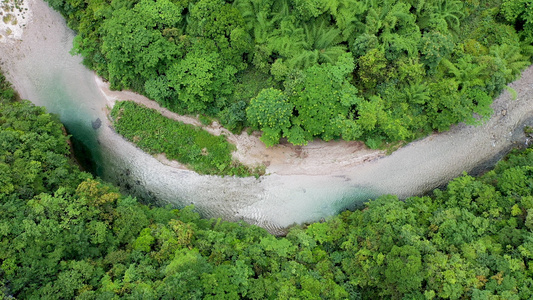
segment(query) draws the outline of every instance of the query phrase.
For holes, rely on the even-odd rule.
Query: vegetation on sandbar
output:
[[[258,176],[264,174],[264,169],[260,167],[250,168],[233,159],[232,152],[235,148],[234,144],[229,143],[223,135],[215,136],[200,128],[164,117],[157,111],[131,101],[121,101],[116,103],[111,112],[114,127],[116,131],[146,151],[153,154],[164,153],[168,159],[179,161],[200,174],[219,175],[254,176]]]

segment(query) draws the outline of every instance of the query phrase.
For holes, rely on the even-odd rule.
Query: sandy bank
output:
[[[157,110],[163,115],[168,118],[201,127],[215,135],[224,134],[229,141],[235,145],[237,149],[233,154],[234,158],[249,166],[265,165],[267,173],[283,175],[325,175],[349,169],[359,164],[374,160],[384,156],[384,152],[370,149],[361,142],[353,141],[332,141],[326,142],[318,140],[311,142],[305,146],[297,146],[284,142],[268,149],[259,139],[261,132],[254,132],[250,136],[246,132],[236,135],[214,122],[209,126],[205,126],[195,117],[180,115],[160,106],[157,102],[151,100],[139,94],[129,91],[113,91],[109,89],[109,84],[95,74],[95,82],[108,102],[108,106],[112,108],[117,100],[131,100]],[[173,167],[182,168],[183,166],[176,162],[166,160],[162,155],[155,157],[162,162]]]

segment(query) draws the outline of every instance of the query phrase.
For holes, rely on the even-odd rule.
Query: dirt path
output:
[[[350,141],[334,141],[326,142],[319,140],[311,142],[306,146],[297,146],[284,142],[268,149],[259,139],[261,132],[253,132],[251,136],[245,132],[235,135],[215,122],[208,126],[202,125],[198,119],[194,117],[180,115],[172,112],[153,101],[139,94],[128,91],[111,91],[108,84],[95,74],[95,81],[100,90],[107,100],[109,108],[113,106],[117,100],[131,100],[157,110],[163,115],[168,118],[201,127],[215,135],[224,134],[230,142],[237,146],[237,150],[232,154],[236,159],[249,166],[266,165],[266,173],[284,175],[325,175],[351,168],[356,165],[380,158],[386,154],[382,151],[368,149],[362,142]],[[178,163],[169,161],[158,155],[159,160],[169,165],[182,168]]]

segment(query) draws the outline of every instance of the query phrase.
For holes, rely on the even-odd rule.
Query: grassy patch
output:
[[[409,142],[403,141],[399,141],[390,143],[383,144],[381,145],[381,149],[385,150],[387,155],[391,155],[394,152],[407,144]]]
[[[524,134],[529,135],[533,135],[533,127],[527,126],[525,126],[523,132],[524,130]]]
[[[258,176],[265,172],[260,168],[252,169],[232,159],[231,152],[235,149],[234,145],[228,143],[224,136],[215,136],[197,127],[169,119],[163,116],[156,111],[130,101],[122,101],[116,103],[111,113],[116,131],[137,145],[142,149],[152,154],[164,153],[168,159],[176,160],[186,165],[191,169],[201,174],[217,175]]]

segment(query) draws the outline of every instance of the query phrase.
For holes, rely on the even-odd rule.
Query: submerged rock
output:
[[[99,128],[100,128],[102,123],[100,118],[98,118],[94,121],[92,121],[92,128],[95,130]]]

